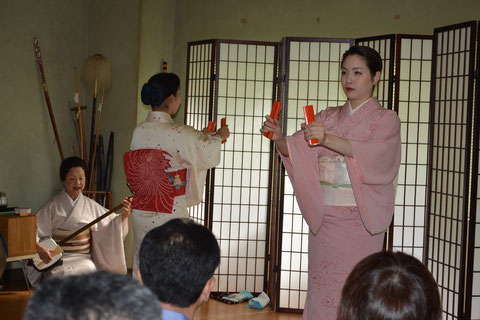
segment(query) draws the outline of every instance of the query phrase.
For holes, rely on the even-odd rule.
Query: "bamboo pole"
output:
[[[41,78],[44,95],[46,101],[49,114],[58,148],[62,161],[64,160],[64,156],[63,151],[56,124],[52,108],[48,90],[46,81],[45,72],[44,73],[42,58],[39,43],[37,38],[34,38],[34,53],[37,61],[38,71]]]

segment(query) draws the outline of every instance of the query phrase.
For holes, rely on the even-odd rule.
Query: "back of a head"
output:
[[[50,278],[44,282],[37,288],[28,305],[24,320],[67,320],[76,319],[105,320],[109,319],[128,320],[140,319],[147,320],[161,319],[162,309],[155,296],[150,290],[128,276],[104,272],[95,272],[76,276]]]
[[[173,219],[163,225],[149,231],[143,239],[139,253],[140,271],[143,283],[155,293],[160,301],[184,308],[191,306],[200,296],[207,282],[212,276],[220,261],[220,251],[217,241],[211,231],[189,219]]]
[[[176,74],[172,73],[158,73],[150,78],[148,82],[143,85],[141,92],[141,100],[145,105],[149,105],[153,107],[157,107],[162,105],[166,98],[173,94],[175,96],[180,86],[180,79]]]
[[[338,312],[338,320],[439,320],[441,316],[441,307],[438,286],[427,268],[417,259],[401,252],[380,252],[368,256],[358,263],[348,277],[342,291],[342,296]]]

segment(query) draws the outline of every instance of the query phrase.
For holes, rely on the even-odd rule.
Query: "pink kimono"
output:
[[[330,183],[322,181],[331,174],[320,172],[318,159],[336,159],[340,154],[321,146],[309,147],[302,130],[287,138],[289,157],[281,156],[293,186],[301,212],[310,229],[309,240],[309,262],[308,289],[303,319],[335,319],[343,285],[348,275],[358,261],[369,255],[382,250],[385,232],[391,222],[394,211],[396,187],[396,180],[401,158],[400,120],[395,112],[383,108],[376,98],[372,98],[351,115],[348,101],[344,106],[328,108],[316,115],[316,120],[324,125],[326,133],[347,139],[352,144],[353,158],[345,156],[343,164],[347,170],[350,181],[349,186],[353,205],[331,205],[331,195],[326,199],[324,185]],[[329,184],[335,188],[339,188],[340,184]],[[341,192],[333,191],[341,198]]]

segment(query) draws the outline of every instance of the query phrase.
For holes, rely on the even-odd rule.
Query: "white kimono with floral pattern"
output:
[[[174,123],[169,113],[157,111],[150,111],[145,122],[139,124],[134,131],[130,150],[147,149],[157,149],[167,152],[170,167],[167,171],[177,171],[187,168],[186,194],[174,198],[173,209],[171,213],[154,212],[132,209],[132,215],[134,234],[134,254],[133,275],[135,278],[138,265],[138,254],[141,243],[146,233],[155,227],[159,226],[174,218],[188,218],[187,207],[201,203],[205,183],[207,170],[218,165],[220,161],[221,138],[217,136],[208,136],[190,126]]]

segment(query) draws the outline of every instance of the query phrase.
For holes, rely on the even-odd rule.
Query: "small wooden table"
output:
[[[6,261],[10,262],[33,258],[36,254],[36,230],[37,232],[36,216],[32,215],[28,216],[8,215],[2,215],[0,218],[0,232],[3,236],[7,245],[8,255]],[[21,263],[23,274],[28,288],[30,291],[30,286],[26,276],[23,263]]]

